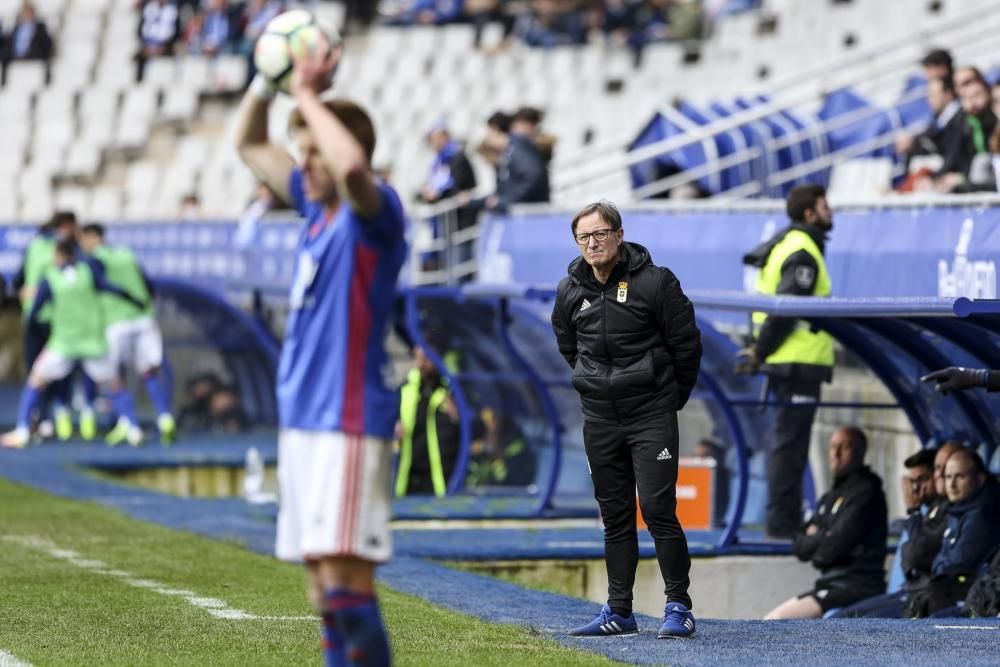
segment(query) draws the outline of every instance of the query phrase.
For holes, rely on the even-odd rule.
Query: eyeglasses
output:
[[[591,238],[599,242],[605,241],[614,230],[609,228],[605,229],[597,230],[589,233],[575,234],[574,237],[577,243],[582,246],[588,245]]]

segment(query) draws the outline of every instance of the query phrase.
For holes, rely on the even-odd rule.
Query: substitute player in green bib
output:
[[[50,334],[50,308],[46,306],[40,310],[36,319],[30,323],[28,319],[38,286],[54,262],[53,256],[56,243],[63,239],[75,239],[77,230],[77,221],[74,213],[66,210],[55,213],[31,241],[25,250],[22,266],[14,278],[14,286],[18,293],[22,308],[22,318],[25,323],[23,351],[26,367],[30,369],[47,342]],[[68,405],[71,391],[71,378],[49,386],[41,403],[43,414],[47,412],[46,405],[52,404],[56,435],[63,440],[69,439],[73,431],[73,422]],[[80,415],[80,431],[85,439],[91,439],[96,432],[96,422],[92,412],[85,412]]]
[[[171,444],[175,436],[175,421],[171,411],[170,398],[161,378],[160,370],[163,360],[163,339],[155,318],[151,285],[134,253],[129,248],[105,245],[105,228],[98,224],[88,224],[82,228],[81,243],[83,250],[103,265],[108,281],[120,287],[145,306],[141,308],[112,294],[102,294],[101,298],[107,329],[109,356],[117,373],[124,367],[133,367],[142,378],[147,392],[157,412],[157,424],[162,443]],[[116,444],[126,437],[128,426],[121,422],[108,436],[109,444]]]
[[[114,294],[140,308],[147,306],[108,281],[99,262],[77,258],[75,239],[65,239],[58,242],[54,251],[55,265],[48,270],[39,284],[27,319],[29,324],[36,322],[40,311],[49,304],[51,312],[51,335],[32,367],[20,401],[16,429],[0,437],[0,446],[20,448],[28,444],[30,416],[40,404],[43,390],[52,383],[67,378],[79,364],[89,376],[106,390],[119,417],[128,420],[131,425],[128,434],[130,443],[138,445],[142,439],[131,398],[116,380],[116,373],[108,354],[103,308],[100,296],[101,292]]]

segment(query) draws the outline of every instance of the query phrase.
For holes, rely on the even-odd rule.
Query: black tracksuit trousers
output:
[[[776,537],[793,536],[802,524],[802,480],[808,461],[810,437],[820,395],[821,382],[817,381],[794,380],[772,377],[769,383],[775,400],[791,404],[778,407],[775,412],[774,439],[769,455],[768,468],[767,533]]]
[[[690,561],[686,538],[676,515],[676,488],[679,452],[677,418],[675,411],[630,421],[622,426],[585,420],[584,440],[597,500],[605,526],[605,558],[609,583],[607,604],[614,608],[631,609],[633,588],[638,560],[638,543],[635,502],[636,488],[644,520],[652,536],[668,602],[678,602],[693,608],[688,594]]]

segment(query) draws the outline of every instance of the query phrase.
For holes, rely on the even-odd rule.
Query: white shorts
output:
[[[47,384],[66,378],[72,373],[77,364],[81,365],[88,376],[95,382],[99,384],[109,383],[114,380],[116,375],[115,366],[108,356],[96,359],[71,359],[46,347],[39,355],[33,364],[30,374]]]
[[[159,367],[162,363],[163,355],[163,344],[162,335],[154,318],[149,316],[145,316],[136,319],[118,322],[107,327],[106,334],[109,350],[109,355],[115,368],[119,369],[124,365],[142,374]]]
[[[336,432],[319,432],[285,429],[279,433],[278,448],[279,509],[277,523],[276,554],[279,559],[293,561],[311,561],[333,556],[351,556],[377,563],[390,559],[392,548],[389,526],[391,507],[391,445],[388,440]]]

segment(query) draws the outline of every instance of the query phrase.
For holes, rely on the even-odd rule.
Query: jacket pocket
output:
[[[572,373],[571,381],[574,388],[581,396],[596,396],[599,392],[601,396],[606,396],[607,392],[606,388],[607,366],[589,357],[582,355],[578,357]]]

